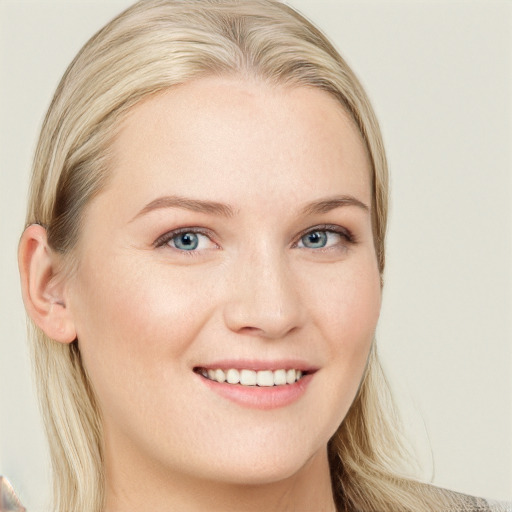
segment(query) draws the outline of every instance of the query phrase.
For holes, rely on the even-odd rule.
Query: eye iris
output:
[[[309,233],[303,237],[302,236],[302,241],[305,247],[312,248],[320,248],[324,247],[327,243],[327,233],[324,231],[316,231]]]
[[[176,248],[184,250],[193,250],[197,248],[199,242],[197,234],[188,232],[190,233],[184,233],[180,234],[173,238],[173,241]]]

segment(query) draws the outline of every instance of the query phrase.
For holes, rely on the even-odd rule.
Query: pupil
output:
[[[199,242],[198,237],[195,233],[185,233],[180,235],[175,239],[174,243],[177,248],[187,250],[192,250],[197,248]]]
[[[193,244],[192,237],[188,234],[186,234],[182,236],[182,240],[181,241],[183,245],[189,246]]]

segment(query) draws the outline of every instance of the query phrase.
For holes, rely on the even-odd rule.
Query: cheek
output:
[[[81,270],[73,305],[80,348],[85,366],[98,395],[108,394],[113,401],[118,393],[128,394],[141,382],[157,383],[169,378],[169,364],[183,362],[182,356],[197,335],[207,318],[210,305],[206,294],[178,275],[172,275],[168,268],[150,269],[131,258],[116,257],[116,265],[108,265],[91,259]],[[147,272],[142,273],[139,268],[146,268]],[[173,372],[179,372],[180,368],[174,368]]]
[[[318,282],[325,284],[317,286],[310,282],[304,282],[305,287],[309,296],[306,300],[310,305],[311,316],[317,327],[329,342],[333,352],[330,356],[335,357],[341,351],[364,351],[365,347],[373,338],[380,312],[381,298],[380,276],[373,254],[369,254],[344,265],[328,269]]]
[[[329,411],[326,407],[326,413],[334,418],[332,427],[336,428],[346,414],[359,387],[373,340],[380,312],[381,298],[380,275],[373,255],[369,254],[367,258],[358,260],[354,266],[341,267],[332,272],[329,279],[321,281],[329,284],[322,289],[316,288],[310,290],[311,317],[322,337],[326,341],[329,361],[324,393],[334,398],[337,406]]]

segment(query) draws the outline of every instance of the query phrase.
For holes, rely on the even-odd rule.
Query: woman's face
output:
[[[316,457],[325,460],[327,442],[346,415],[360,384],[379,315],[381,292],[371,224],[371,188],[369,162],[360,135],[340,105],[326,93],[312,88],[275,86],[232,78],[207,78],[170,89],[139,104],[129,113],[113,146],[111,182],[87,207],[78,249],[79,267],[67,287],[67,304],[73,316],[85,368],[95,390],[104,423],[107,465],[235,483],[265,483],[291,476]]]

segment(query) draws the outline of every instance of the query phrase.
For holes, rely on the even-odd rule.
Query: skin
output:
[[[165,511],[233,510],[334,511],[326,444],[344,418],[360,385],[380,311],[381,291],[371,224],[370,165],[361,137],[344,109],[329,94],[313,88],[272,86],[256,81],[216,76],[179,86],[142,102],[130,111],[113,146],[112,175],[107,187],[87,207],[77,251],[78,267],[61,285],[60,296],[62,342],[71,341],[76,333],[86,369],[98,399],[104,425],[107,490],[106,511],[160,510]],[[192,368],[228,358],[263,359],[299,358],[317,369],[302,397],[287,406],[266,410],[244,407],[212,392]],[[174,207],[144,208],[161,196],[180,196],[227,205],[231,214]],[[199,248],[189,253],[157,239],[178,228],[201,228]],[[342,234],[329,233],[326,248],[306,248],[303,236],[309,229],[326,230],[324,225],[335,226]],[[368,207],[350,203],[321,212],[303,211],[310,203],[347,195]],[[32,239],[33,254],[45,241],[41,234],[39,244]]]

